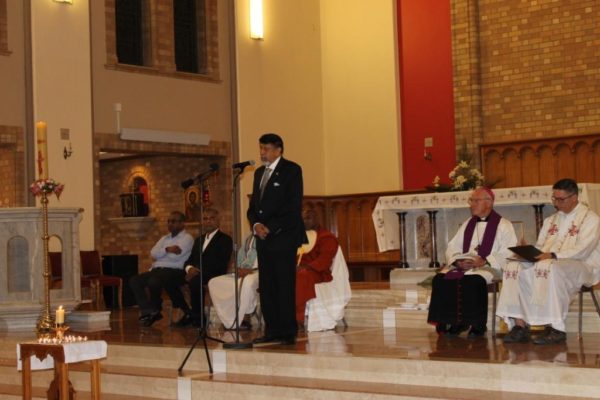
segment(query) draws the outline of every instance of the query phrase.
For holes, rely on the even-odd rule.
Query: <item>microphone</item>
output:
[[[240,169],[242,172],[247,166],[251,166],[255,165],[255,161],[253,160],[248,160],[250,161],[239,162],[232,165],[232,169]]]
[[[193,178],[190,178],[185,180],[181,182],[181,186],[183,189],[187,189],[189,187],[194,184],[194,182],[203,180],[204,179],[213,173],[219,170],[219,168],[220,168],[218,163],[211,163],[208,170],[199,174]]]

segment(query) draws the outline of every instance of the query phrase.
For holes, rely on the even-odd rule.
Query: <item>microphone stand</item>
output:
[[[190,348],[187,354],[178,369],[178,372],[181,377],[182,371],[186,363],[197,344],[202,340],[203,344],[210,373],[213,374],[213,369],[207,345],[207,339],[209,339],[220,343],[224,343],[224,341],[220,339],[212,337],[207,334],[207,325],[204,320],[211,317],[209,316],[205,316],[204,301],[203,269],[203,240],[199,247],[199,255],[198,259],[199,273],[198,277],[200,282],[200,308],[201,312],[200,319],[200,325],[198,329],[198,336]],[[204,188],[205,179],[201,179],[198,185],[200,192],[200,213],[201,223],[200,227],[201,235],[204,235],[202,221],[204,209],[203,203],[205,186]]]
[[[234,253],[233,255],[234,259],[234,276],[235,298],[235,327],[236,337],[235,342],[227,342],[223,344],[223,348],[228,349],[245,349],[252,348],[253,346],[252,342],[240,342],[240,331],[239,310],[240,306],[239,301],[239,286],[238,282],[239,278],[239,269],[237,259],[239,248],[238,244],[235,243],[238,237],[237,222],[239,218],[239,211],[236,202],[237,185],[244,169],[243,167],[236,173],[234,169],[232,188],[233,225],[233,229],[234,245],[233,249]]]

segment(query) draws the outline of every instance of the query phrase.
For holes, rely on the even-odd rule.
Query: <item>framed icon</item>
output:
[[[189,225],[200,224],[201,220],[201,210],[202,208],[199,188],[195,186],[192,186],[185,190],[184,195],[184,207],[186,218],[186,224]]]

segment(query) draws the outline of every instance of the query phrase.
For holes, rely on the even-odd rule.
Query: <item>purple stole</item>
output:
[[[498,226],[502,217],[496,212],[493,209],[486,220],[487,222],[482,241],[477,249],[477,253],[480,257],[485,259],[491,252],[496,235]],[[476,226],[480,218],[473,216],[468,222],[464,233],[463,242],[463,253],[468,253],[470,246]],[[457,269],[455,269],[445,274],[445,279],[460,279],[464,275],[464,271]]]

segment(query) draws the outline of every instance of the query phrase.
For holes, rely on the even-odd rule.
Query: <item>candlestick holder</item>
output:
[[[61,324],[55,324],[54,328],[52,329],[54,330],[56,339],[61,343],[64,339],[64,334],[68,329],[69,331],[70,327],[63,323]]]
[[[48,337],[54,325],[54,319],[50,312],[50,272],[48,254],[49,247],[48,243],[49,239],[48,230],[48,198],[46,192],[41,192],[42,214],[42,218],[43,232],[42,236],[44,253],[44,267],[43,271],[44,285],[44,306],[40,317],[36,326],[36,332],[38,337]]]
[[[44,261],[43,266],[44,294],[44,299],[42,313],[39,318],[36,325],[36,333],[39,338],[49,337],[56,322],[50,312],[50,281],[51,277],[48,254],[49,248],[48,219],[48,195],[55,194],[58,198],[64,189],[64,185],[57,182],[49,178],[41,177],[30,185],[30,190],[34,196],[40,196],[42,207],[42,223],[43,259]]]

